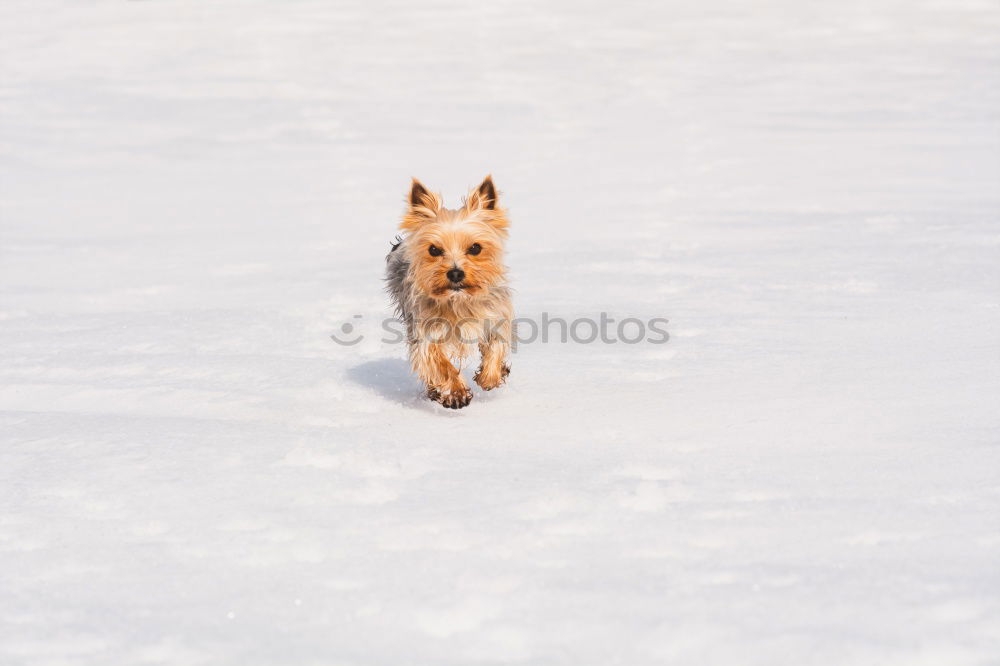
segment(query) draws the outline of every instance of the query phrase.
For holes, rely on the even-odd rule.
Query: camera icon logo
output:
[[[345,321],[339,328],[339,332],[334,332],[329,336],[338,344],[344,346],[353,346],[360,342],[364,339],[364,335],[357,331],[355,324],[349,321]],[[353,315],[353,319],[361,319],[363,315]]]

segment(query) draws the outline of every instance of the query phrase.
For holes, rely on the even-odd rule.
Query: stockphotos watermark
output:
[[[512,320],[512,348],[516,350],[519,345],[540,343],[579,344],[665,344],[670,340],[666,327],[668,319],[659,317],[650,318],[628,317],[618,319],[602,311],[598,317],[578,317],[572,319],[552,316],[546,311],[538,317],[523,317]],[[501,331],[505,322],[498,320],[464,319],[454,322],[439,317],[417,322],[414,328],[418,331],[433,331],[436,339],[449,338],[453,329],[459,339],[470,344],[478,341],[479,335],[472,336],[471,332]],[[361,342],[371,334],[364,315],[356,314],[343,322],[329,337],[340,346],[353,346]],[[406,343],[406,325],[396,317],[381,319],[379,330],[381,343],[390,345]]]

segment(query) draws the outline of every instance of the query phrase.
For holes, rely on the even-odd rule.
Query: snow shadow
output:
[[[415,408],[426,409],[433,405],[424,397],[423,387],[413,375],[406,359],[390,358],[364,362],[348,369],[347,375],[350,380],[374,391],[381,396],[396,403]]]
[[[384,398],[401,405],[446,416],[455,416],[465,410],[450,410],[441,408],[426,398],[422,384],[413,374],[407,361],[399,358],[391,358],[364,362],[347,370],[347,377],[357,384],[372,390]],[[487,393],[472,385],[471,370],[463,368],[463,373],[474,392],[474,403],[489,402],[497,398],[496,391]]]

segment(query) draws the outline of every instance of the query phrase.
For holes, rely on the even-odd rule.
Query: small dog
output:
[[[509,362],[512,334],[513,307],[502,260],[508,224],[505,211],[498,206],[496,188],[488,175],[479,186],[471,191],[459,209],[443,208],[441,196],[430,192],[418,181],[413,179],[401,225],[404,235],[398,237],[387,257],[387,287],[399,315],[406,326],[409,357],[414,371],[426,385],[429,398],[453,410],[467,406],[472,398],[472,392],[453,363],[453,359],[460,363],[478,346],[482,360],[473,380],[484,390],[492,390],[505,382],[510,370]]]

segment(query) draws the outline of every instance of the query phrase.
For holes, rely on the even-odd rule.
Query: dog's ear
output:
[[[492,227],[501,237],[506,237],[508,222],[505,211],[498,204],[498,195],[491,176],[489,174],[479,186],[472,191],[466,199],[465,208],[468,213]]]
[[[411,208],[423,206],[426,198],[430,195],[425,186],[415,178],[413,178],[409,195],[409,203]]]
[[[435,219],[442,204],[439,196],[428,191],[424,185],[414,178],[407,199],[408,206],[401,225],[402,229],[412,229],[425,222]]]
[[[491,175],[487,175],[481,184],[474,190],[470,194],[467,200],[467,206],[470,211],[482,209],[485,210],[492,210],[496,209],[497,199],[497,193]]]

